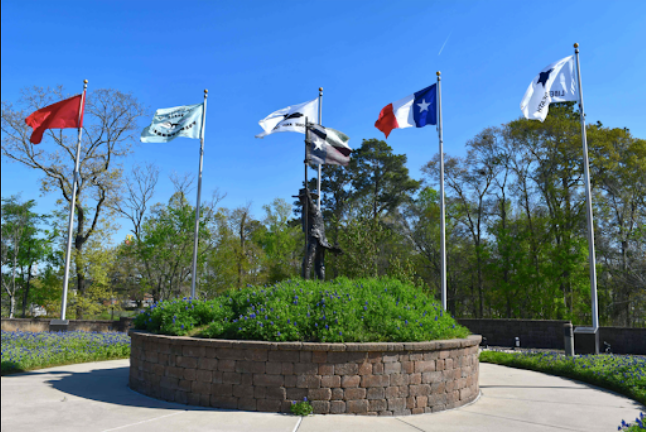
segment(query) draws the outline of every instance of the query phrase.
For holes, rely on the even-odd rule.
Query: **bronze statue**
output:
[[[302,217],[302,223],[303,231],[307,230],[306,234],[307,242],[307,247],[303,262],[302,275],[304,279],[310,279],[312,266],[314,263],[316,275],[320,281],[325,280],[325,267],[324,263],[325,251],[329,250],[334,253],[342,253],[341,249],[336,246],[331,246],[326,239],[324,223],[322,215],[320,211],[313,201],[311,194],[308,193],[305,188],[299,190],[299,195],[294,197],[299,199],[302,206],[308,206],[303,208]],[[304,218],[307,214],[307,220]]]

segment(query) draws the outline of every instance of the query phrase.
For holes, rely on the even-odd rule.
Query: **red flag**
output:
[[[39,144],[42,140],[45,130],[50,129],[77,128],[82,127],[85,101],[84,95],[81,94],[43,108],[33,113],[25,119],[26,124],[32,127],[33,132],[29,140],[34,144]],[[83,101],[83,107],[81,107],[81,101]]]
[[[396,117],[393,111],[393,104],[391,103],[382,109],[380,113],[379,117],[375,124],[375,127],[382,131],[385,135],[386,139],[393,129],[399,128],[398,122]]]

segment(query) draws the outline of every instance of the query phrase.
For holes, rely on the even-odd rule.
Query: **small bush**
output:
[[[313,408],[306,397],[302,402],[298,402],[292,401],[292,404],[290,408],[292,414],[300,416],[308,416],[313,412]]]
[[[152,306],[135,319],[135,328],[168,335],[189,335],[214,338],[273,341],[358,342],[423,341],[458,338],[469,336],[469,331],[444,312],[432,296],[411,284],[403,283],[393,279],[371,279],[351,280],[342,278],[331,282],[305,281],[301,280],[282,282],[270,287],[250,287],[239,290],[231,290],[214,299],[206,301],[191,299],[164,301]]]

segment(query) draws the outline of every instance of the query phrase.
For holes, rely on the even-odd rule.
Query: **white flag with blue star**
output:
[[[521,109],[526,119],[534,119],[544,121],[548,113],[549,104],[553,102],[578,101],[579,97],[576,83],[575,64],[574,56],[569,56],[544,68],[534,79],[530,84],[521,102]]]

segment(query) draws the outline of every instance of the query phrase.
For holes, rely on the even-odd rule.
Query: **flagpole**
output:
[[[67,246],[65,260],[65,269],[63,285],[63,293],[60,320],[62,325],[66,325],[66,309],[69,279],[69,272],[71,256],[72,241],[74,218],[77,187],[79,172],[82,132],[82,126],[81,121],[83,117],[83,109],[88,83],[87,78],[84,82],[83,91],[80,102],[78,124],[78,135],[76,155],[71,199],[70,204],[68,228]]]
[[[308,249],[308,210],[309,198],[308,175],[308,170],[309,156],[308,152],[309,138],[309,128],[308,117],[305,117],[305,157],[304,164],[305,184],[305,188],[306,194],[305,201],[303,205],[303,216],[304,236],[305,240],[304,253],[303,267],[302,271],[304,280],[306,275],[305,272],[306,265],[305,260],[307,259]]]
[[[445,202],[444,179],[444,164],[443,143],[442,110],[441,87],[441,72],[439,71],[435,74],[437,75],[438,115],[437,123],[438,123],[439,146],[440,168],[440,201],[441,223],[441,300],[443,310],[447,311],[447,293],[446,270],[446,247],[445,224]]]
[[[317,190],[319,195],[318,198],[318,208],[320,211],[321,205],[321,195],[322,197],[321,188],[321,181],[322,165],[318,163],[318,171]],[[319,89],[319,105],[318,124],[322,126],[322,105],[323,89],[321,86]]]
[[[585,122],[585,116],[582,91],[582,85],[579,56],[579,43],[574,44],[576,58],[579,99],[581,130],[583,149],[586,204],[586,215],[588,227],[589,258],[590,276],[592,304],[592,319],[594,332],[597,333],[599,327],[598,312],[597,282],[596,273],[596,262],[594,241],[593,214],[591,196],[588,150]],[[595,353],[598,354],[598,344],[597,344]]]
[[[197,264],[197,260],[199,240],[200,207],[201,200],[202,180],[203,165],[204,145],[205,120],[207,104],[208,90],[204,89],[204,96],[203,111],[202,120],[202,124],[200,140],[200,150],[199,171],[198,184],[196,208],[193,255],[192,272],[192,276],[191,297],[196,298]]]

